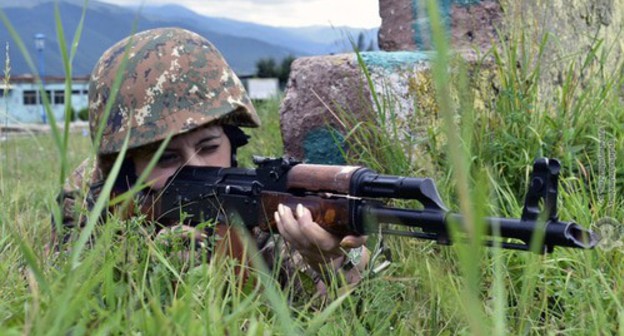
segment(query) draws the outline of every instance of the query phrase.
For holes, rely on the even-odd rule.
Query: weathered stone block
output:
[[[363,66],[368,70],[372,84],[372,92],[355,54],[346,54],[300,58],[293,63],[284,101],[281,107],[281,128],[286,154],[313,163],[344,163],[342,152],[348,150],[342,142],[344,135],[349,133],[349,124],[355,124],[359,121],[370,120],[381,124],[384,117],[387,125],[399,125],[402,129],[399,139],[414,142],[408,137],[419,137],[418,131],[413,123],[415,113],[435,116],[437,111],[430,71],[430,60],[434,54],[422,52],[362,52],[361,57]],[[383,107],[377,107],[372,96],[374,91]],[[353,121],[346,125],[341,121],[346,119]],[[483,80],[489,82],[491,77]],[[475,59],[468,59],[469,63]]]
[[[624,31],[624,0],[543,0],[523,1],[501,0],[501,5],[505,12],[501,31],[505,39],[514,43],[522,36],[526,40],[524,47],[530,55],[537,55],[542,41],[546,41],[541,62],[543,73],[542,82],[560,86],[571,63],[575,63],[575,72],[581,81],[589,80],[587,70],[592,71],[600,67],[605,74],[611,74],[618,70],[623,60],[624,42],[622,35]],[[591,61],[586,63],[592,56],[597,56]],[[585,69],[580,69],[585,62]]]
[[[332,130],[342,128],[336,114],[345,107],[358,118],[363,116],[370,111],[370,93],[364,82],[355,54],[340,54],[342,55],[299,58],[293,62],[284,100],[280,108],[281,128],[286,154],[299,159],[305,159],[310,162],[325,163],[343,163],[340,147],[335,140],[335,136],[340,136]]]
[[[541,97],[552,97],[570,69],[581,85],[596,74],[608,75],[614,73],[622,62],[624,21],[624,0],[439,0],[438,4],[449,33],[452,49],[470,63],[493,48],[502,54],[501,67],[524,67],[540,69],[539,81]],[[346,111],[351,117],[365,119],[378,113],[354,53],[334,56],[304,58],[295,61],[281,110],[282,132],[287,154],[316,163],[341,163],[344,146],[340,143],[342,135],[350,131],[336,118],[336,111]],[[430,55],[423,51],[432,49],[428,16],[424,6],[425,0],[380,0],[380,13],[383,21],[379,34],[380,47],[388,52],[362,53],[362,59],[371,76],[374,91],[381,96],[392,97],[384,103],[390,103],[393,116],[406,136],[418,136],[410,127],[409,120],[413,120],[414,113],[423,111],[434,114],[437,108],[430,80],[428,59]],[[476,108],[488,109],[490,103],[496,99],[496,78],[492,71],[474,71],[469,73]],[[527,62],[514,61],[513,52],[523,53],[520,57]],[[596,52],[598,57],[589,62],[584,61]],[[537,56],[543,48],[541,59]],[[581,64],[585,64],[585,69],[579,69]],[[569,67],[574,61],[577,67]],[[506,64],[510,60],[517,64]]]
[[[577,64],[583,64],[586,58],[600,42],[603,47],[600,52],[608,52],[601,65],[609,72],[616,69],[622,58],[624,47],[622,36],[624,29],[624,0],[442,0],[437,1],[441,15],[448,29],[451,47],[456,50],[476,50],[484,54],[494,45],[500,48],[502,40],[506,43],[518,43],[522,37],[525,51],[536,55],[543,41],[547,41],[542,60],[543,68],[553,78],[561,77],[561,73],[567,70],[570,60],[575,60]],[[409,51],[433,49],[431,43],[430,23],[426,6],[426,0],[380,0],[380,13],[382,24],[379,33],[379,45],[382,50],[391,51],[405,50]]]
[[[449,29],[452,47],[456,49],[470,49],[476,47],[482,50],[486,50],[491,46],[491,42],[496,40],[496,29],[500,26],[502,19],[502,9],[498,0],[443,0],[438,2],[442,18]],[[379,44],[381,49],[387,51],[410,50],[432,50],[430,26],[426,7],[423,0],[380,0],[380,15],[382,19],[382,24],[379,31]]]

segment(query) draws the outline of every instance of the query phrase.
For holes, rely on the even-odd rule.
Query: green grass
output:
[[[149,230],[140,219],[124,220],[113,217],[106,224],[91,227],[100,238],[79,254],[49,256],[45,249],[50,239],[50,214],[56,210],[55,199],[68,170],[94,154],[89,138],[57,131],[53,134],[20,138],[10,137],[0,147],[0,335],[116,334],[253,335],[306,333],[360,335],[534,334],[609,335],[624,331],[624,274],[623,249],[583,251],[559,248],[549,255],[481,248],[475,243],[448,247],[414,239],[385,237],[395,259],[390,268],[348,292],[332,286],[326,299],[318,296],[288,297],[288,289],[280,291],[271,276],[259,271],[257,281],[246,286],[236,274],[232,263],[209,263],[190,269],[168,257],[150,238]],[[343,119],[352,131],[347,138],[352,149],[348,160],[389,174],[434,177],[445,202],[455,211],[477,218],[485,214],[519,217],[532,160],[540,155],[561,158],[562,166],[559,207],[561,220],[574,220],[586,227],[606,215],[623,221],[621,174],[615,174],[613,204],[599,198],[601,175],[622,171],[616,161],[622,156],[624,109],[621,105],[621,70],[606,75],[597,70],[605,58],[600,41],[583,62],[568,64],[561,89],[546,97],[541,93],[545,83],[539,59],[547,39],[534,50],[526,47],[522,31],[485,57],[483,67],[473,67],[453,58],[439,57],[432,66],[430,88],[436,92],[435,114],[420,109],[409,122],[419,135],[406,144],[390,111],[383,106],[384,97],[378,97],[377,116],[370,120]],[[264,126],[248,131],[254,139],[239,155],[242,166],[251,166],[250,155],[280,156],[283,150],[278,117],[279,99],[256,104]],[[497,98],[483,102],[468,89],[481,74],[497,78]],[[447,49],[441,32],[434,30],[438,53]],[[575,74],[583,70],[591,80],[581,83]],[[609,163],[609,143],[613,146],[616,162]],[[432,104],[415,101],[415,105],[423,108]],[[440,22],[431,12],[434,29]],[[607,167],[601,172],[601,160]]]

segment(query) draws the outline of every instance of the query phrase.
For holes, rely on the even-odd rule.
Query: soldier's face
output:
[[[155,167],[149,174],[148,181],[152,181],[152,189],[159,189],[163,188],[168,178],[174,174],[177,169],[185,165],[199,166],[230,167],[231,163],[231,145],[221,126],[214,125],[195,130],[175,137],[171,140]],[[138,151],[131,154],[135,167],[137,176],[139,176],[147,167],[154,153],[155,149],[150,150]]]

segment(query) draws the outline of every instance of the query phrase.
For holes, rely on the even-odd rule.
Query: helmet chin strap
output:
[[[230,142],[231,146],[231,167],[237,167],[238,165],[237,156],[237,152],[238,148],[243,146],[247,144],[249,140],[250,136],[244,133],[239,127],[228,125],[222,125],[223,129]]]
[[[113,186],[113,193],[118,195],[123,193],[127,191],[137,183],[138,177],[136,174],[135,166],[133,160],[130,158],[125,158],[123,162],[120,170],[116,180]]]

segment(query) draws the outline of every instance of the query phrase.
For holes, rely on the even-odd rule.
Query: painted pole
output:
[[[46,124],[47,122],[45,107],[44,102],[43,95],[46,94],[45,85],[45,78],[44,55],[43,53],[45,48],[45,34],[39,33],[34,36],[36,50],[38,51],[39,61],[39,73],[42,85],[43,90],[38,90],[40,91],[38,103],[40,103],[42,109],[41,116],[43,124]]]

